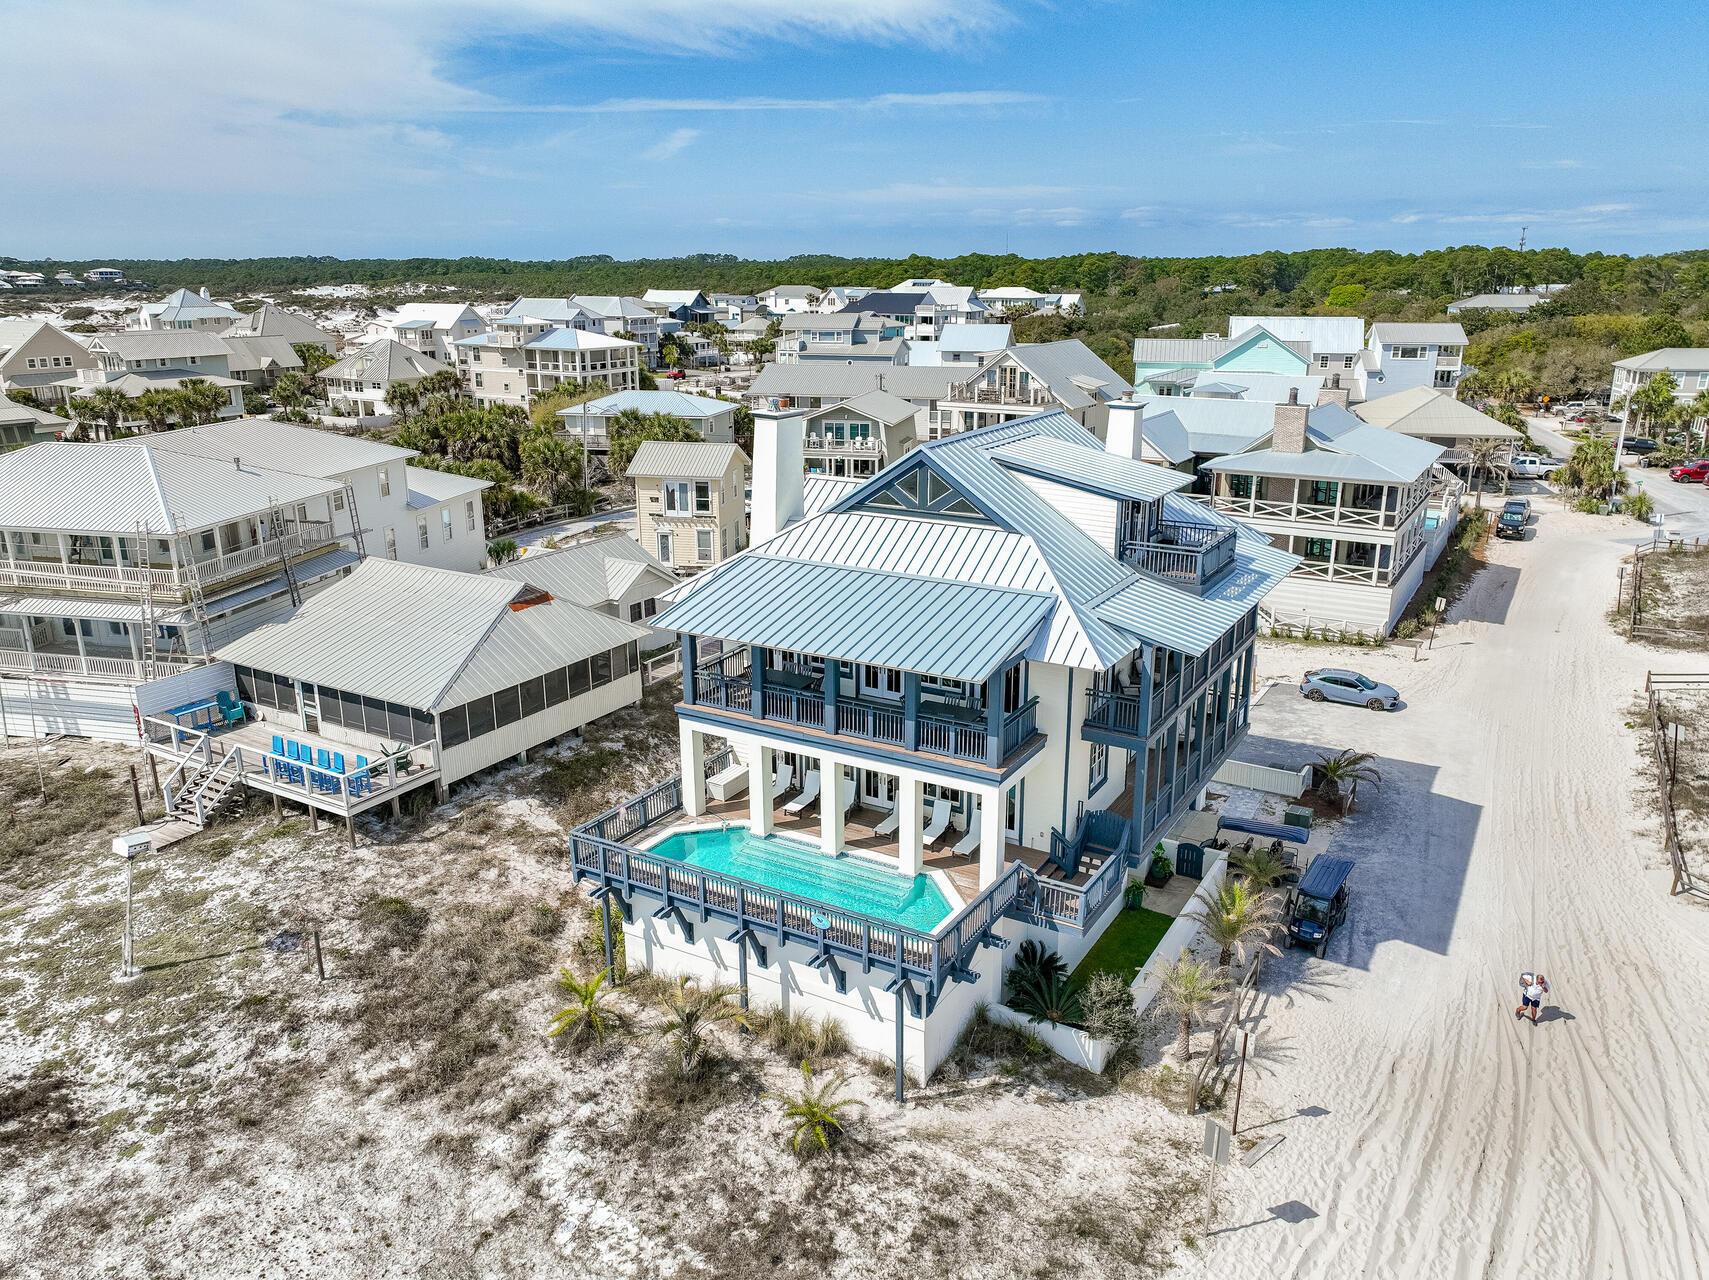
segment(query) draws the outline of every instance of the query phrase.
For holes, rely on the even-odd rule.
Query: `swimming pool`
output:
[[[930,934],[950,913],[949,905],[934,881],[926,873],[910,877],[849,853],[832,859],[818,849],[775,836],[755,837],[745,826],[679,832],[667,836],[643,851],[706,870],[738,877],[779,891]]]

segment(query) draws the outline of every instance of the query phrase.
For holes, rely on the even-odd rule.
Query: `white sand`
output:
[[[1634,732],[1625,728],[1647,670],[1709,670],[1709,655],[1663,654],[1624,644],[1606,626],[1618,559],[1637,527],[1548,509],[1530,542],[1492,544],[1493,561],[1418,664],[1406,653],[1265,647],[1271,675],[1344,662],[1397,685],[1409,705],[1395,716],[1306,703],[1286,686],[1275,688],[1254,714],[1254,759],[1270,738],[1278,759],[1301,759],[1300,742],[1379,751],[1388,785],[1369,795],[1338,849],[1359,858],[1352,919],[1323,962],[1294,951],[1270,969],[1259,1027],[1261,1051],[1249,1070],[1243,1133],[1287,1135],[1253,1170],[1234,1169],[1216,1233],[1179,1271],[1190,1275],[1680,1277],[1709,1274],[1709,1072],[1709,909],[1669,896]],[[1540,1026],[1516,1022],[1516,974],[1540,966],[1554,986]]]

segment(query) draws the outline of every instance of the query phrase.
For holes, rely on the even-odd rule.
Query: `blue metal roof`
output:
[[[654,620],[656,627],[974,682],[985,680],[1009,659],[1026,651],[1056,602],[1047,594],[781,558],[750,552],[693,581],[684,597]]]
[[[1235,545],[1234,564],[1203,595],[1195,597],[1156,579],[1135,572],[1127,586],[1096,605],[1098,617],[1126,632],[1188,654],[1202,654],[1299,564],[1301,558],[1273,547],[1266,538],[1242,528]]]
[[[1005,444],[991,452],[1009,468],[1113,498],[1151,502],[1193,483],[1191,475],[1093,448],[1041,437],[1034,437]]]

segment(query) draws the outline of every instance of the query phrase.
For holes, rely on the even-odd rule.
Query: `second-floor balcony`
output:
[[[1036,384],[1017,384],[1000,380],[994,384],[977,381],[959,384],[952,387],[945,399],[946,404],[996,405],[1047,408],[1055,406],[1057,401],[1047,388]]]
[[[845,454],[877,457],[882,451],[882,441],[874,438],[856,436],[847,438],[834,435],[810,435],[804,439],[804,449],[811,453]]]
[[[1256,621],[1247,614],[1202,655],[1187,657],[1176,655],[1172,666],[1165,660],[1146,685],[1095,687],[1086,691],[1087,707],[1082,723],[1083,738],[1133,750],[1142,745],[1153,729],[1198,696],[1256,635]]]
[[[1233,526],[1212,526],[1162,521],[1148,538],[1123,539],[1122,559],[1136,569],[1196,593],[1202,592],[1211,581],[1233,563],[1237,532]]]
[[[57,558],[17,558],[4,553],[4,544],[0,542],[0,587],[26,592],[60,592],[83,595],[138,597],[147,586],[158,599],[187,599],[193,581],[204,590],[270,571],[284,559],[293,560],[323,549],[339,539],[331,522],[298,520],[277,537],[184,564],[139,563],[128,554],[80,561]]]
[[[1027,698],[1010,711],[987,705],[976,696],[939,695],[923,691],[911,697],[880,697],[847,691],[842,680],[828,693],[826,675],[820,665],[791,662],[765,668],[757,677],[745,650],[736,650],[696,665],[693,675],[693,703],[699,707],[736,713],[748,719],[790,726],[934,756],[998,766],[1037,736],[1037,698]]]

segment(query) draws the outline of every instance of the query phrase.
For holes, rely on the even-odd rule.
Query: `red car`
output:
[[[1698,460],[1693,462],[1673,467],[1669,471],[1670,480],[1682,483],[1709,483],[1709,460]]]

